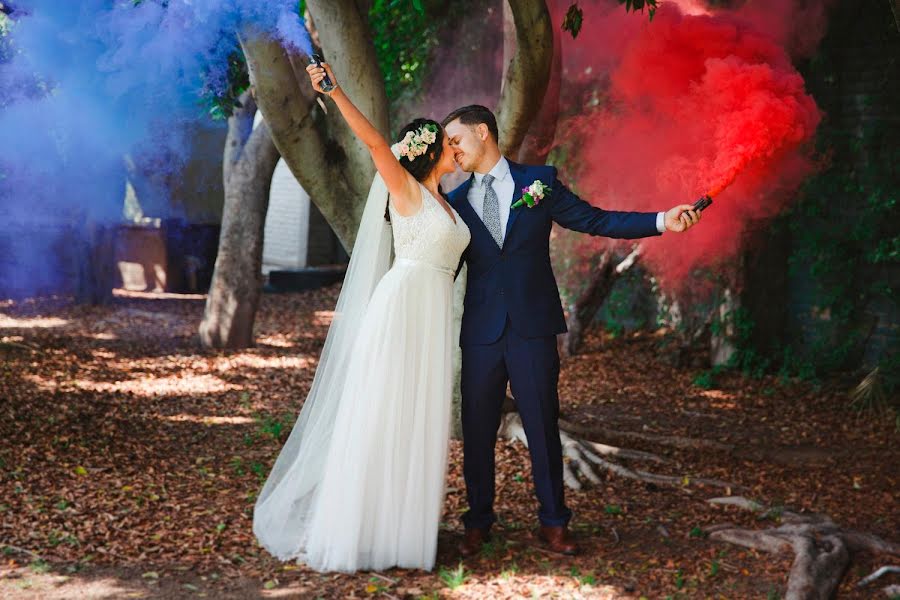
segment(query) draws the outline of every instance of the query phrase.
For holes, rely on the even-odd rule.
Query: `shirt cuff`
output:
[[[656,220],[656,227],[659,232],[663,234],[666,230],[665,223],[665,212],[658,212]]]

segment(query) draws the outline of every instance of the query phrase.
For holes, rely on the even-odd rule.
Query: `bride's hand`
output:
[[[322,63],[321,67],[315,64],[311,64],[306,67],[306,70],[310,77],[312,85],[316,91],[330,96],[338,87],[337,81],[328,63]],[[324,79],[326,72],[334,85],[334,88],[329,92],[324,91],[321,86],[321,81]]]

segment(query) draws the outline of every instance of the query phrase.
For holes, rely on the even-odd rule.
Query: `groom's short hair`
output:
[[[470,126],[481,124],[485,124],[496,142],[499,142],[499,134],[496,119],[493,113],[487,108],[481,105],[469,105],[457,109],[453,111],[443,119],[442,126],[446,127],[446,125],[458,118],[462,124]]]

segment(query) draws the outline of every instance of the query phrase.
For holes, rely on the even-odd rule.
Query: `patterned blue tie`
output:
[[[494,176],[488,174],[483,177],[482,181],[485,188],[485,193],[483,207],[483,221],[491,235],[501,249],[503,245],[499,207],[499,200],[497,195],[491,184],[495,180]]]

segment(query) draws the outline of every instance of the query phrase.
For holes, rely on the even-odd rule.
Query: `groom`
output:
[[[558,423],[559,404],[557,387],[560,365],[555,336],[567,330],[549,254],[549,238],[553,221],[567,228],[597,236],[632,239],[659,235],[666,231],[684,232],[701,219],[690,205],[679,205],[664,213],[615,212],[594,207],[574,195],[558,180],[555,167],[518,165],[502,156],[498,144],[498,131],[495,116],[485,106],[473,105],[454,110],[442,121],[457,164],[473,176],[449,194],[450,202],[469,227],[472,241],[462,257],[469,265],[460,342],[462,353],[462,421],[464,445],[464,472],[469,510],[463,517],[466,532],[459,549],[466,558],[479,552],[496,518],[494,511],[495,444],[508,381],[527,437],[536,494],[540,502],[538,535],[550,551],[576,555],[577,549],[566,528],[572,514],[564,503],[563,465]],[[551,188],[535,207],[510,208],[536,179]]]

